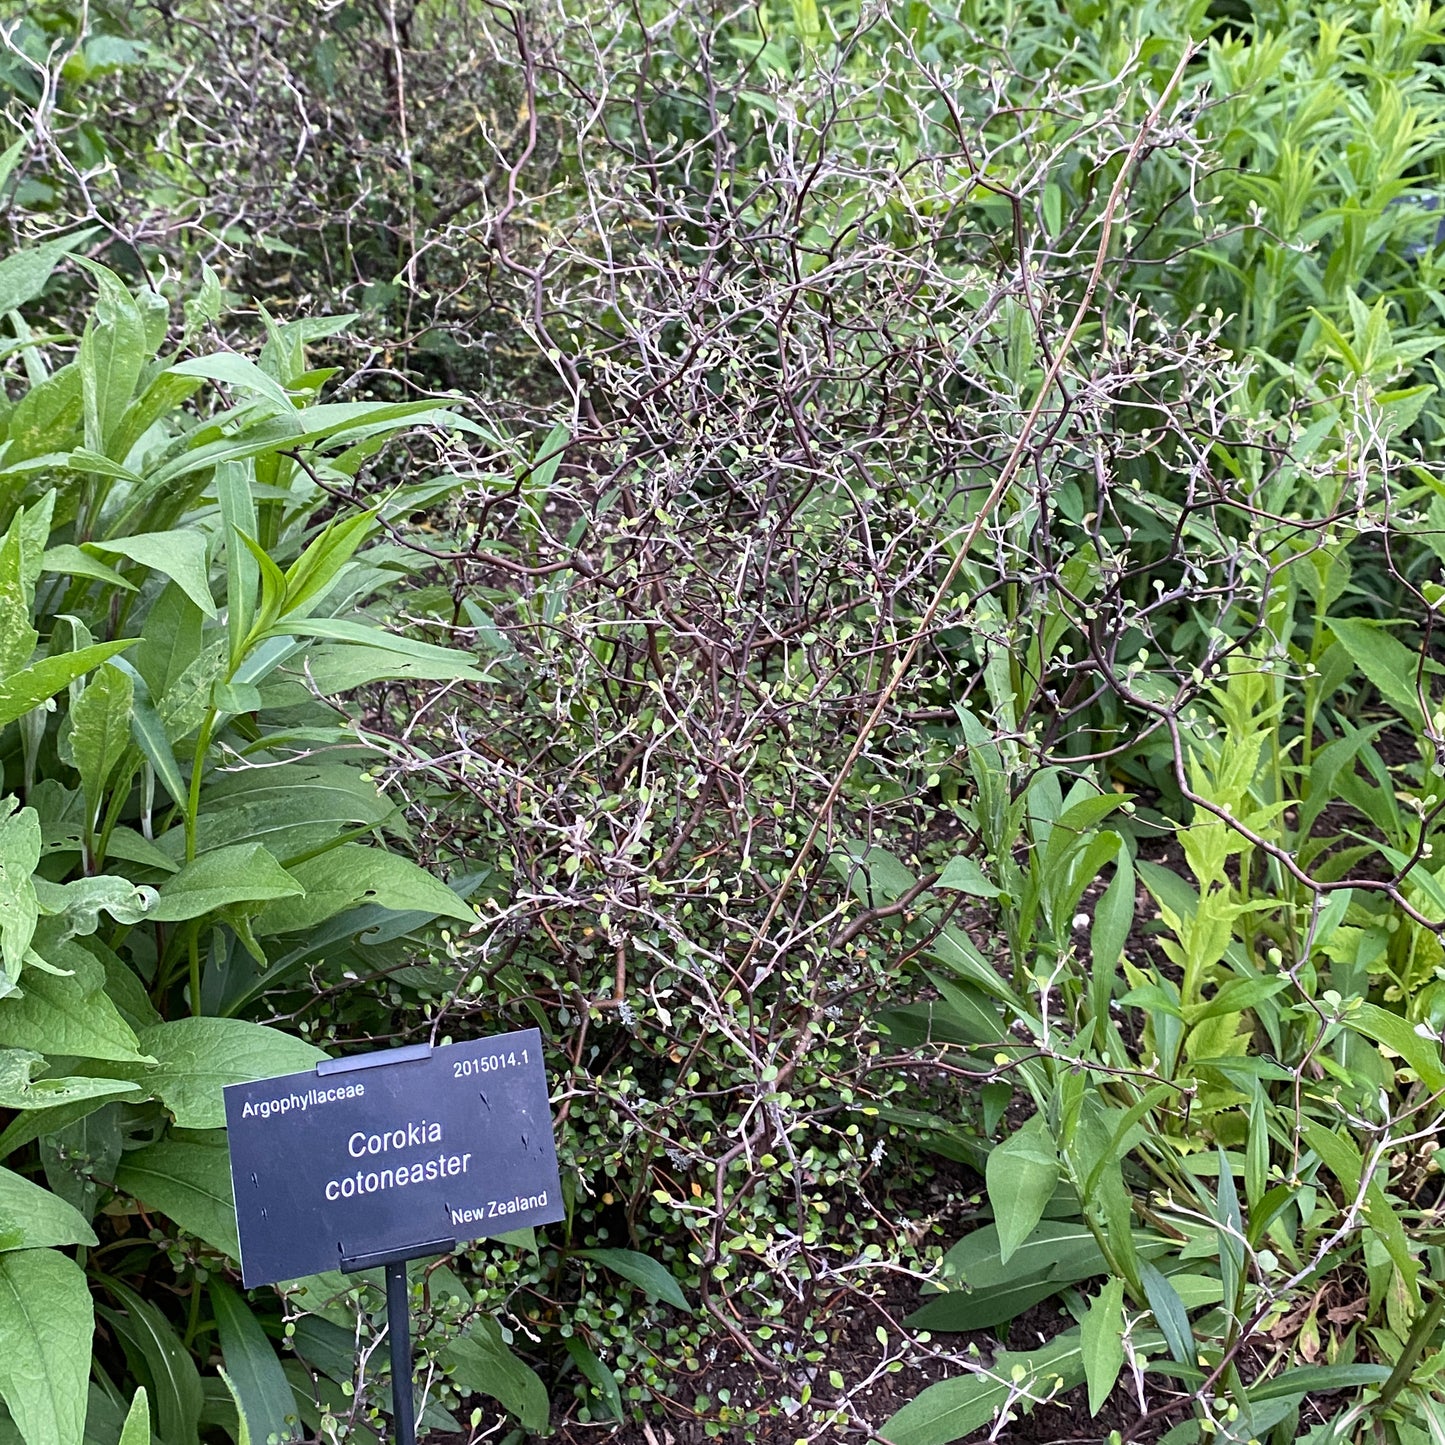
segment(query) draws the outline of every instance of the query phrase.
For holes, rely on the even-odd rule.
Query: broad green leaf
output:
[[[975,1373],[948,1379],[928,1387],[882,1425],[879,1434],[893,1445],[949,1445],[989,1426],[1003,1406],[1016,1402],[1021,1391],[1035,1399],[1045,1399],[1081,1383],[1085,1377],[1080,1331],[1074,1328],[1033,1351],[1001,1352],[990,1365]]]
[[[1109,1266],[1091,1230],[1079,1220],[1042,1220],[1004,1265],[1000,1257],[997,1226],[990,1224],[970,1232],[944,1256],[944,1274],[949,1290],[928,1296],[907,1321],[911,1328],[949,1331],[991,1328],[1017,1317],[1033,1305],[1060,1293],[1063,1289],[1108,1272]],[[1168,1251],[1168,1242],[1156,1237],[1133,1235],[1133,1251],[1141,1257],[1156,1257]]]
[[[1044,1119],[1036,1114],[990,1152],[986,1166],[986,1183],[999,1234],[1001,1258],[1004,1263],[1037,1226],[1058,1182],[1060,1166],[1053,1138]]]
[[[52,455],[68,448],[77,440],[82,418],[81,378],[78,363],[71,363],[56,370],[51,376],[36,384],[16,403],[7,423],[9,445],[4,459],[8,469],[28,460],[47,468],[60,464],[60,457]]]
[[[374,904],[396,912],[417,911],[474,925],[477,917],[450,888],[410,860],[387,850],[347,843],[294,866],[288,872],[305,891],[303,896],[272,903],[255,920],[257,936],[305,930],[360,904]]]
[[[32,940],[39,914],[39,904],[32,878],[41,855],[42,840],[38,813],[30,807],[15,811],[15,798],[0,798],[0,998],[19,977],[24,958]]]
[[[293,1392],[270,1341],[244,1298],[220,1280],[212,1277],[207,1289],[217,1324],[222,1354],[241,1414],[254,1440],[264,1442],[294,1439],[299,1419]]]
[[[61,544],[47,549],[43,555],[43,571],[70,576],[83,576],[132,593],[138,590],[136,585],[111,568],[72,544]]]
[[[965,981],[976,984],[993,997],[1004,1001],[1011,1006],[1021,1006],[1021,1001],[1008,983],[983,956],[964,930],[955,926],[948,926],[942,930],[929,946],[930,956]]]
[[[1138,875],[1161,908],[1167,908],[1183,921],[1194,918],[1198,910],[1199,899],[1196,891],[1187,880],[1173,870],[1141,858],[1136,864]]]
[[[1378,1006],[1365,1002],[1355,1002],[1342,1018],[1344,1025],[1374,1041],[1405,1061],[1432,1094],[1445,1089],[1445,1067],[1442,1063],[1440,1046],[1432,1039],[1421,1034],[1405,1019]]]
[[[60,1130],[105,1108],[113,1096],[100,1095],[50,1107],[20,1112],[0,1136],[0,1158],[6,1158],[27,1144],[51,1136]]]
[[[0,1109],[20,1110],[45,1109],[80,1100],[137,1092],[135,1084],[111,1079],[83,1077],[33,1078],[33,1074],[45,1066],[43,1055],[22,1049],[0,1048]]]
[[[197,729],[211,704],[213,691],[226,666],[226,641],[218,637],[193,659],[159,701],[157,709],[166,737],[174,744]]]
[[[39,1150],[47,1184],[86,1221],[94,1218],[101,1189],[113,1180],[123,1146],[118,1107],[107,1107],[92,1112],[82,1119],[42,1136]]]
[[[263,843],[271,856],[282,859],[302,856],[334,841],[341,834],[356,827],[381,825],[395,813],[395,807],[357,767],[336,763],[293,762],[280,766],[246,768],[212,774],[202,791],[202,811],[197,828],[197,849],[202,853],[233,845]],[[299,873],[295,880],[309,888]]]
[[[344,694],[379,680],[408,679],[420,681],[450,681],[455,675],[455,660],[433,661],[409,658],[373,647],[342,644],[323,644],[304,654],[304,677],[323,697]]]
[[[692,1311],[674,1275],[662,1264],[648,1255],[633,1250],[613,1248],[593,1248],[573,1251],[576,1255],[593,1261],[636,1284],[649,1298],[666,1303],[687,1313]]]
[[[92,940],[84,946],[99,958],[105,973],[107,993],[126,1022],[135,1030],[140,1031],[161,1021],[161,1017],[148,995],[141,979],[130,965],[98,940]]]
[[[959,854],[948,862],[934,885],[938,889],[946,889],[984,898],[1000,897],[1001,890],[987,880],[978,864],[972,858]]]
[[[1408,648],[1383,629],[1359,619],[1330,618],[1330,630],[1368,680],[1374,685],[1384,699],[1418,730],[1423,724],[1415,682],[1420,669],[1420,654]]]
[[[165,1441],[193,1442],[197,1437],[204,1398],[198,1371],[191,1355],[161,1311],[119,1281],[110,1278],[106,1287],[125,1307],[124,1317],[109,1309],[102,1310],[103,1316],[113,1327],[128,1335],[132,1346],[144,1357],[154,1389],[157,1432]]]
[[[940,1332],[970,1332],[1004,1325],[1081,1280],[1106,1272],[1107,1263],[1100,1254],[1092,1267],[1078,1266],[1040,1273],[1012,1276],[989,1288],[958,1289],[930,1296],[904,1320],[910,1329]]]
[[[111,775],[129,745],[133,685],[130,677],[115,665],[108,663],[98,668],[70,709],[71,724],[70,747],[92,817],[98,808]]]
[[[55,951],[49,962],[72,971],[71,976],[59,976],[29,967],[25,973],[23,995],[0,998],[0,1047],[18,1048],[44,1054],[125,1063],[144,1063],[148,1061],[138,1048],[136,1036],[107,995],[104,968],[79,945],[71,941]]]
[[[147,869],[156,870],[164,874],[173,874],[179,870],[178,863],[135,830],[124,825],[119,825],[111,831],[106,858],[129,861]]]
[[[1096,1416],[1112,1391],[1124,1361],[1123,1279],[1115,1277],[1108,1281],[1098,1296],[1092,1301],[1080,1325],[1080,1338],[1091,1416]]]
[[[0,314],[18,310],[41,293],[54,269],[64,257],[96,234],[96,228],[90,227],[27,249],[17,251],[0,260]]]
[[[489,1318],[481,1317],[467,1326],[466,1333],[448,1343],[440,1353],[439,1362],[451,1377],[458,1389],[466,1393],[483,1395],[496,1400],[517,1417],[526,1430],[545,1433],[548,1427],[549,1403],[545,1388],[535,1372],[512,1354],[503,1340],[500,1328]]]
[[[201,654],[204,620],[201,609],[172,581],[161,592],[152,605],[141,627],[141,640],[128,659],[145,680],[151,698],[158,708],[187,669]]]
[[[574,1334],[564,1341],[568,1354],[580,1372],[598,1392],[606,1406],[611,1418],[620,1421],[626,1418],[618,1382],[612,1372],[580,1337]]]
[[[150,1414],[146,1389],[142,1386],[137,1388],[123,1426],[118,1445],[151,1445],[151,1431]]]
[[[198,918],[217,909],[233,905],[256,903],[302,894],[302,888],[261,844],[252,843],[211,850],[180,869],[162,885],[150,916],[154,921],[172,922]]]
[[[163,1022],[141,1032],[140,1047],[158,1062],[132,1077],[159,1096],[181,1128],[203,1130],[225,1126],[222,1090],[225,1085],[307,1070],[327,1057],[323,1051],[297,1037],[266,1026],[230,1018],[186,1017]]]
[[[27,1445],[82,1445],[94,1322],[93,1310],[84,1272],[69,1258],[52,1249],[37,1249],[0,1254],[0,1376],[0,1395]]]
[[[216,618],[217,610],[210,590],[206,538],[201,532],[187,528],[177,528],[172,530],[96,541],[89,544],[93,549],[122,556],[171,579],[207,618]]]
[[[1051,1271],[1070,1274],[1078,1280],[1103,1271],[1105,1263],[1093,1232],[1079,1219],[1043,1219],[1004,1263],[996,1224],[985,1224],[971,1231],[946,1252],[942,1263],[945,1278],[984,1292],[1010,1279],[1042,1275]]]
[[[317,1314],[303,1314],[297,1321],[292,1343],[298,1356],[321,1372],[338,1381],[351,1381],[356,1370],[355,1332]],[[311,1297],[325,1293],[324,1282],[317,1291],[305,1284],[291,1296],[304,1308],[325,1307]],[[334,1275],[345,1286],[347,1277]],[[313,1276],[311,1281],[322,1281],[326,1276]]]
[[[890,904],[916,885],[918,879],[893,854],[878,846],[856,839],[846,839],[841,842],[838,851],[829,859],[834,871],[846,881],[853,894],[867,907]]]
[[[56,1194],[7,1169],[0,1168],[0,1250],[28,1249],[79,1244],[96,1245],[96,1238],[87,1220],[70,1204]]]
[[[63,689],[70,683],[117,654],[134,645],[136,639],[124,639],[90,646],[45,658],[0,680],[0,726],[16,720]]]
[[[212,688],[211,704],[219,713],[238,716],[250,713],[258,713],[262,710],[263,704],[259,688],[245,682],[218,680]]]
[[[224,1130],[179,1137],[173,1134],[156,1143],[123,1155],[115,1180],[117,1187],[234,1259],[240,1259],[228,1155]]]

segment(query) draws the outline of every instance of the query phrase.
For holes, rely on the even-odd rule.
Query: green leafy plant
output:
[[[11,391],[0,416],[0,1113],[0,1398],[25,1445],[147,1437],[146,1417],[174,1445],[219,1425],[239,1440],[284,1437],[326,1408],[308,1371],[282,1368],[269,1315],[258,1316],[229,1282],[237,1251],[219,1090],[227,1082],[308,1067],[325,1056],[310,1020],[289,1031],[243,1018],[269,992],[361,967],[377,935],[409,933],[437,919],[464,930],[477,917],[463,895],[411,861],[402,811],[377,784],[385,757],[334,700],[364,683],[404,677],[450,685],[480,676],[472,657],[390,630],[372,600],[416,571],[416,555],[378,538],[401,517],[446,495],[452,480],[380,489],[357,505],[360,470],[393,438],[419,426],[459,431],[471,424],[431,402],[327,402],[320,394],[332,372],[309,368],[304,349],[339,323],[269,324],[259,361],[229,352],[166,351],[168,305],[77,255],[96,292],[91,316],[68,359],[20,319],[56,264],[88,239],[82,233],[0,261],[0,309],[13,319]],[[178,1314],[134,1286],[171,1261]],[[350,1343],[316,1362],[350,1382]],[[207,280],[192,325],[215,312],[217,288]]]

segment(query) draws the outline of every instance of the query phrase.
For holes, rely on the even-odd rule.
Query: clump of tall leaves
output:
[[[213,277],[200,290],[178,349],[167,349],[168,303],[77,254],[83,232],[0,260],[0,311],[12,318],[0,429],[0,1332],[0,1438],[44,1445],[161,1439],[186,1445],[212,1426],[262,1442],[325,1408],[305,1362],[350,1380],[352,1333],[317,1317],[284,1367],[261,1322],[231,1284],[237,1254],[220,1096],[224,1083],[308,1067],[325,1055],[311,1040],[243,1018],[261,994],[315,970],[352,968],[372,937],[475,916],[463,897],[408,859],[403,822],[368,770],[378,759],[333,699],[367,682],[397,677],[456,681],[476,676],[467,656],[389,632],[366,608],[412,569],[411,553],[380,540],[390,520],[433,502],[454,483],[424,483],[371,496],[367,507],[335,503],[381,446],[409,428],[468,425],[432,403],[323,402],[329,371],[309,369],[305,345],[337,329],[334,320],[270,325],[257,361],[229,351],[185,355],[221,300]],[[20,319],[67,256],[95,293],[85,331],[67,351]]]
[[[919,870],[861,844],[836,858],[862,904],[916,908],[924,995],[886,1018],[892,1039],[979,1084],[978,1119],[912,1112],[893,1116],[984,1175],[987,1201],[946,1259],[912,1323],[961,1368],[881,1427],[894,1445],[933,1445],[993,1430],[1079,1386],[1091,1412],[1122,1411],[1125,1438],[1414,1445],[1445,1438],[1438,1135],[1445,1087],[1440,669],[1435,642],[1445,498],[1438,466],[1439,12],[1426,5],[1296,4],[1177,15],[1176,42],[1199,41],[1186,147],[1145,163],[1132,193],[1141,244],[1121,261],[1118,290],[1179,321],[1196,340],[1218,320],[1214,432],[1205,453],[1161,440],[1186,434],[1180,385],[1142,383],[1105,421],[1074,413],[1052,434],[1044,484],[1015,490],[1016,519],[997,524],[1022,564],[971,555],[959,572],[977,589],[963,670],[978,683],[937,731],[950,748],[937,780],[965,846],[921,852]],[[1031,1310],[1025,1348],[955,1352],[957,1335],[1003,1329]],[[1099,45],[1123,66],[1136,42],[1116,7]],[[1070,159],[1093,189],[1071,188],[1062,214],[1098,193],[1094,160],[1076,145]],[[956,924],[960,894],[997,933],[989,948]],[[1205,177],[1207,205],[1176,212],[1186,176]],[[1022,95],[1036,82],[1023,40],[1012,47]],[[1062,482],[1071,460],[1109,459]]]

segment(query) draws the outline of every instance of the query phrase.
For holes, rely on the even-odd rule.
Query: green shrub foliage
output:
[[[821,0],[736,9],[656,3],[322,7],[187,0],[175,6],[38,7],[8,28],[0,311],[12,317],[0,490],[1,1054],[0,1309],[56,1301],[0,1368],[0,1395],[27,1444],[74,1439],[87,1382],[92,1436],[112,1445],[133,1405],[171,1445],[217,1430],[375,1434],[374,1295],[326,1279],[247,1305],[230,1274],[214,1084],[346,1044],[535,1023],[549,1041],[569,1218],[541,1236],[468,1250],[416,1280],[432,1423],[482,1431],[697,1419],[711,1439],[1003,1439],[1024,1412],[1068,1408],[1105,1438],[1419,1445],[1443,1437],[1439,1128],[1445,1000],[1440,584],[1445,532],[1439,361],[1445,166],[1441,13],[1402,0],[984,0],[880,6]],[[427,401],[438,381],[470,387],[481,405]]]
[[[330,371],[311,369],[305,350],[336,323],[272,325],[258,358],[167,340],[169,306],[153,289],[132,290],[104,266],[77,257],[94,297],[83,331],[67,354],[20,319],[58,262],[92,238],[82,231],[0,262],[0,308],[11,315],[25,379],[5,404],[0,459],[0,704],[5,792],[0,809],[0,1235],[0,1396],[27,1445],[79,1442],[88,1398],[102,1419],[126,1374],[147,1383],[156,1431],[170,1441],[190,1440],[216,1409],[188,1352],[204,1314],[214,1315],[222,1355],[240,1388],[275,1386],[252,1426],[298,1415],[272,1346],[223,1280],[236,1249],[220,1092],[226,1082],[307,1067],[325,1055],[308,1037],[313,1021],[283,1029],[247,1020],[264,988],[344,966],[363,932],[443,918],[464,929],[476,916],[463,897],[409,858],[403,805],[377,786],[382,755],[335,701],[361,684],[400,676],[447,685],[477,676],[467,655],[392,632],[367,606],[413,568],[412,555],[384,539],[397,519],[445,494],[451,481],[389,488],[356,502],[357,473],[393,438],[420,426],[454,432],[466,424],[430,402],[320,401]],[[134,1287],[173,1251],[191,1302],[186,1331]],[[217,298],[209,280],[191,314],[198,323]]]

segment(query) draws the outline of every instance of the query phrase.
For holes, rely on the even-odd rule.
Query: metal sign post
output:
[[[409,1295],[405,1261],[386,1264],[387,1319],[392,1373],[392,1392],[396,1445],[415,1445],[415,1405],[412,1372],[413,1365],[409,1326]]]
[[[342,1271],[350,1274],[384,1265],[388,1337],[392,1375],[393,1414],[395,1426],[395,1445],[415,1445],[415,1409],[412,1353],[409,1324],[409,1291],[406,1268],[409,1260],[449,1253],[457,1245],[454,1239],[447,1238],[422,1242],[400,1249],[355,1256],[342,1256]]]

